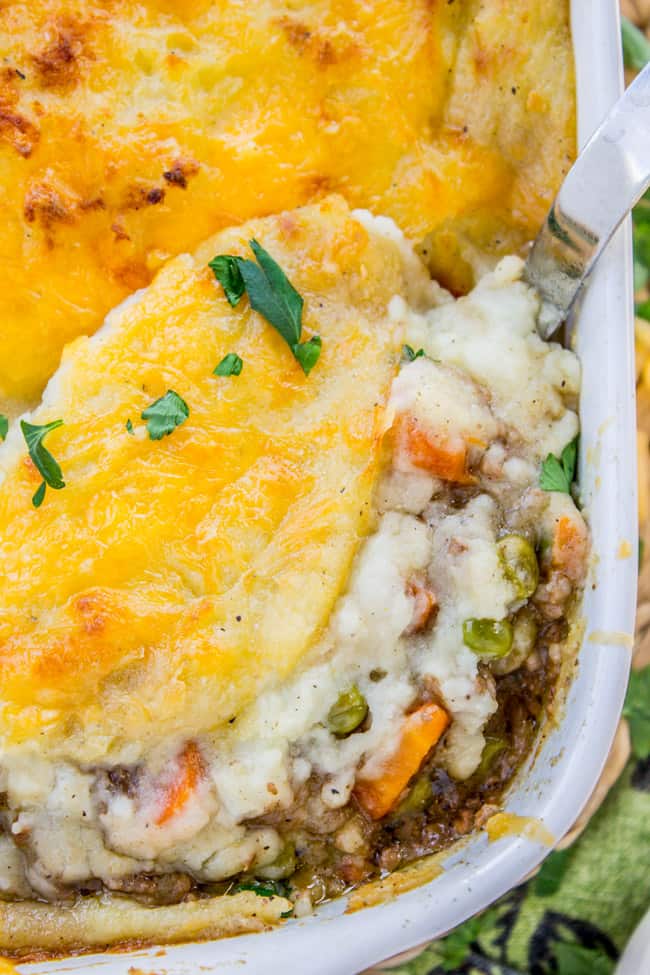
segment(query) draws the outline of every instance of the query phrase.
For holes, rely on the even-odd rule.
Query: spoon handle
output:
[[[548,338],[569,313],[595,263],[618,226],[650,184],[650,65],[647,65],[616,103],[584,148],[567,175],[528,256],[524,276],[541,293],[542,305],[538,321],[538,331],[543,338]]]

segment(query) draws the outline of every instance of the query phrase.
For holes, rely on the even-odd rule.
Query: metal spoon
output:
[[[568,316],[575,304],[595,264],[618,226],[650,185],[650,65],[647,65],[616,103],[584,148],[567,175],[528,256],[524,273],[525,279],[538,290],[542,299],[537,328],[542,338],[548,338]]]

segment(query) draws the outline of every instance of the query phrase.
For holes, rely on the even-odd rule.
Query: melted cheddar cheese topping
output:
[[[48,434],[47,447],[60,463],[68,486],[48,493],[39,509],[30,500],[39,480],[16,423],[0,450],[0,559],[3,569],[0,615],[0,730],[6,746],[36,737],[40,747],[90,761],[124,740],[146,744],[173,734],[194,734],[233,718],[270,683],[283,681],[322,630],[346,581],[359,542],[371,527],[371,494],[378,466],[383,408],[399,357],[398,338],[385,310],[392,295],[404,291],[399,246],[362,228],[338,197],[321,204],[222,232],[202,246],[195,256],[182,255],[166,264],[149,288],[111,313],[100,333],[71,344],[32,421],[40,424],[61,417],[65,425]],[[307,378],[278,333],[243,300],[232,309],[206,263],[218,253],[250,254],[247,241],[255,236],[283,268],[304,299],[303,336],[322,335],[322,354]],[[140,412],[171,387],[190,405],[189,418],[161,441],[149,440]],[[245,363],[239,377],[213,376],[215,364],[235,350]]]
[[[337,190],[351,203],[393,217],[413,240],[428,237],[424,249],[434,272],[455,291],[468,290],[475,250],[510,251],[534,235],[573,153],[573,91],[567,4],[481,0],[448,3],[441,0],[317,0],[309,5],[285,0],[113,0],[110,4],[82,0],[34,0],[0,5],[3,64],[0,73],[0,319],[3,324],[0,364],[0,410],[13,411],[36,398],[57,366],[63,345],[81,333],[93,334],[106,312],[134,289],[147,284],[166,258],[192,248],[219,228],[303,204]]]

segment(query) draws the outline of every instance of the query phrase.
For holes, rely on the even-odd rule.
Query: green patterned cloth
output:
[[[551,854],[539,875],[504,897],[492,908],[456,929],[449,936],[429,946],[415,960],[388,969],[396,975],[525,975],[611,975],[620,952],[650,904],[650,759],[631,759],[623,775],[579,839],[567,852]]]

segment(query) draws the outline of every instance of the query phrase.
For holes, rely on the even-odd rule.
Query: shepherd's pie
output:
[[[4,3],[0,15],[5,51],[0,84],[0,195],[3,211],[0,311],[4,325],[0,385],[0,948],[22,956],[136,941],[179,940],[260,929],[418,861],[490,822],[531,750],[570,670],[590,545],[575,486],[580,368],[574,353],[536,335],[537,295],[522,279],[522,247],[533,236],[573,153],[573,91],[567,4],[409,0],[240,3],[236,0],[61,2]]]

